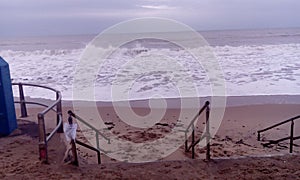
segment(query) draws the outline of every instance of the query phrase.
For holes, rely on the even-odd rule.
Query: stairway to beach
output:
[[[280,179],[296,179],[300,177],[300,172],[299,168],[300,162],[300,156],[295,154],[265,157],[222,158],[216,158],[209,162],[200,159],[194,160],[190,159],[186,160],[181,160],[161,161],[145,163],[124,163],[120,162],[114,163],[106,163],[99,165],[95,164],[88,164],[84,162],[84,158],[80,157],[79,167],[71,165],[65,165],[62,160],[65,150],[63,134],[56,134],[49,143],[49,164],[43,164],[38,159],[38,150],[37,146],[38,142],[37,124],[32,121],[18,119],[18,129],[13,132],[10,136],[0,138],[0,152],[1,156],[0,161],[0,179],[30,179],[34,178],[41,179],[62,179],[66,178],[79,179],[89,179],[93,178],[110,179],[156,179],[163,176],[166,179],[183,179],[188,177],[202,179],[216,178],[217,179],[231,178],[235,179],[242,178],[263,178],[261,177]]]

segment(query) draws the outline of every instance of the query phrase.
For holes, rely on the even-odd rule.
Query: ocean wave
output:
[[[108,57],[99,70],[95,78],[95,100],[109,100],[113,98],[111,94],[111,86],[121,86],[127,83],[132,84],[123,91],[128,91],[130,99],[143,99],[151,97],[158,94],[163,97],[178,97],[182,96],[177,88],[182,88],[189,92],[189,87],[178,87],[181,82],[191,81],[199,93],[194,96],[207,96],[212,95],[211,88],[212,83],[216,83],[213,79],[209,79],[205,70],[191,54],[189,49],[186,50],[178,48],[173,49],[161,48],[151,48],[141,45],[130,48],[121,47]],[[219,46],[211,47],[216,59],[223,71],[224,77],[226,81],[226,91],[228,95],[252,95],[299,94],[300,82],[299,84],[300,74],[300,44],[293,43],[291,44],[257,45],[229,46]],[[84,49],[63,49],[45,50],[25,51],[1,50],[0,55],[10,64],[11,76],[14,82],[27,82],[47,85],[62,91],[64,99],[72,99],[73,94],[74,74],[78,68],[79,61]],[[33,97],[49,97],[47,93],[32,89],[28,89],[26,93]],[[170,65],[171,59],[182,68],[172,69]],[[132,61],[137,58],[142,59],[146,59],[144,62]],[[149,72],[143,72],[146,66]],[[83,78],[82,86],[86,85]],[[160,60],[163,55],[166,59]]]

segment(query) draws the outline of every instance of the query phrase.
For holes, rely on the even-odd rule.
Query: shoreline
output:
[[[300,95],[250,95],[244,96],[225,96],[220,98],[225,98],[226,102],[226,107],[233,107],[253,105],[276,104],[281,104],[300,105]],[[74,103],[83,103],[88,106],[94,106],[95,104],[99,107],[111,107],[112,105],[117,106],[124,106],[124,102],[129,102],[131,107],[140,108],[149,108],[149,100],[154,101],[152,102],[163,100],[159,98],[153,99],[140,99],[132,100],[124,101],[126,100],[111,102],[113,101],[100,101],[78,100],[62,100],[62,106],[73,106]],[[167,108],[176,109],[180,108],[180,102],[182,99],[187,100],[194,100],[195,98],[199,100],[200,104],[197,108],[202,107],[206,100],[211,100],[210,96],[205,97],[191,97],[179,98],[181,97],[175,98],[164,98],[167,103]],[[50,99],[40,98],[32,98],[27,96],[24,98],[28,101],[35,101],[42,102],[48,104],[52,103],[54,101]],[[17,104],[15,108],[20,108]],[[14,99],[19,99],[18,97],[14,97]],[[190,108],[195,108],[194,106],[190,106]],[[218,99],[218,96],[213,97]]]

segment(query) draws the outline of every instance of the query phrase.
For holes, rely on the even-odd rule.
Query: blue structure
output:
[[[0,136],[4,136],[8,135],[14,130],[17,128],[17,124],[13,97],[11,81],[9,67],[8,62],[4,61],[2,57],[0,57]]]

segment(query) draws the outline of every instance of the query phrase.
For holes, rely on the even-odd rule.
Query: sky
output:
[[[59,35],[88,34],[97,34],[109,27],[117,23],[134,18],[153,17],[159,17],[168,18],[179,21],[190,26],[196,30],[203,30],[250,29],[273,28],[281,28],[300,27],[300,0],[106,0],[108,1],[100,0],[1,0],[0,5],[0,21],[1,25],[0,32],[0,37],[36,36]]]

